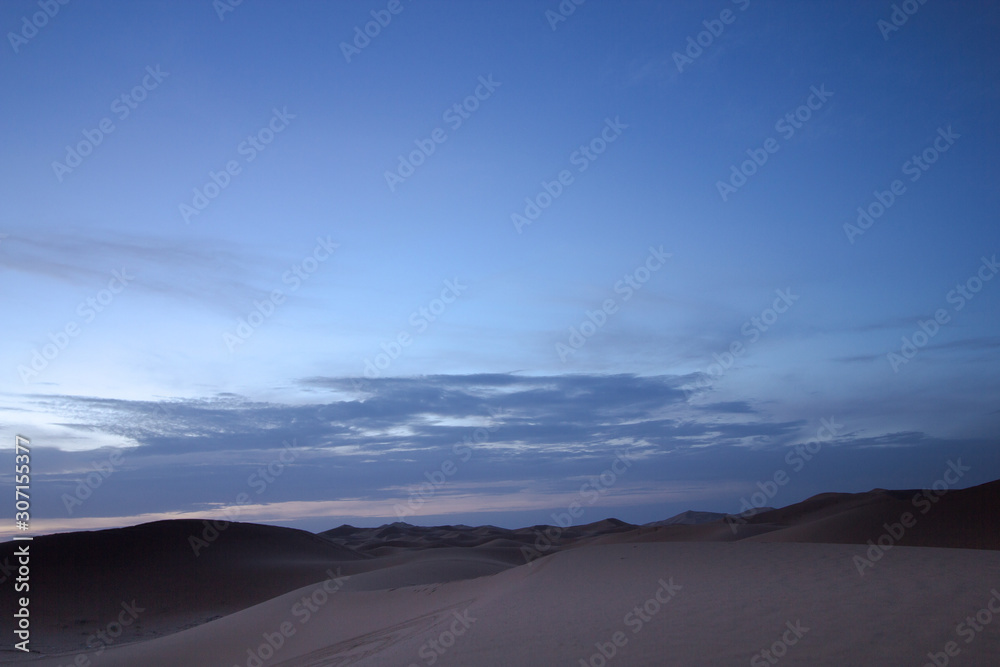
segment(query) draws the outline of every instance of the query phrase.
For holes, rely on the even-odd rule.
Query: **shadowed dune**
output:
[[[135,623],[127,627],[121,642],[161,635],[223,616],[324,578],[326,569],[366,558],[345,547],[335,545],[310,533],[293,529],[242,523],[225,524],[214,540],[198,544],[197,556],[190,540],[206,535],[203,521],[165,520],[127,528],[40,536],[31,542],[31,602],[33,609],[45,611],[34,615],[33,648],[44,650],[84,647],[88,637],[118,616],[123,602],[144,609]],[[9,619],[14,612],[14,595],[0,596],[0,614]],[[17,561],[13,558],[16,542],[0,543],[0,563]]]
[[[284,667],[451,665],[499,666],[577,664],[604,649],[621,665],[745,665],[760,652],[787,638],[781,665],[922,665],[926,654],[958,638],[955,625],[988,604],[1000,574],[1000,558],[990,551],[900,547],[880,568],[861,578],[851,565],[852,557],[864,549],[850,545],[735,542],[597,545],[568,551],[487,577],[436,584],[356,591],[344,587],[319,597],[320,586],[309,586],[201,626],[155,640],[114,647],[92,660],[95,667],[135,665],[173,667],[177,665],[233,667],[263,664]],[[990,665],[1000,649],[1000,633],[994,623],[961,648],[964,665]],[[55,657],[33,663],[45,667],[65,664]],[[315,600],[315,612],[304,613],[302,600]]]
[[[903,526],[902,536],[893,540],[898,545],[1000,550],[1000,480],[965,489],[948,491],[939,496],[939,492],[922,490],[890,491],[879,489],[860,494],[823,494],[791,506],[755,516],[748,520],[750,525],[780,526],[778,530],[753,538],[764,541],[852,543],[863,544],[889,532],[887,524],[898,534],[898,526],[905,514],[911,517],[912,526]]]
[[[640,527],[612,519],[567,528],[535,526],[513,530],[490,526],[416,526],[400,522],[372,528],[342,526],[319,534],[255,524],[229,524],[212,539],[192,546],[192,536],[206,538],[204,521],[163,521],[130,528],[44,536],[32,542],[32,648],[53,658],[2,651],[0,661],[66,666],[83,650],[92,665],[283,665],[287,667],[351,664],[534,665],[577,662],[610,645],[624,664],[745,664],[799,619],[812,630],[783,664],[916,664],[954,638],[964,617],[986,606],[1000,581],[999,481],[945,493],[877,490],[856,494],[824,493],[793,505],[741,517],[693,511]],[[1000,614],[963,648],[963,664],[984,665],[1000,651]],[[627,614],[671,581],[682,586],[674,601],[651,603],[663,615],[643,622],[658,629],[639,633]],[[86,642],[132,602],[143,610],[106,651]],[[871,557],[869,541],[894,546],[861,570],[857,560]],[[7,619],[14,612],[12,596],[3,596],[0,611]],[[15,543],[0,544],[0,563],[13,555]],[[620,630],[623,645],[606,644]]]
[[[863,493],[824,493],[787,507],[765,511],[744,518],[731,515],[711,523],[692,525],[658,522],[600,539],[602,543],[666,541],[734,541],[739,540],[859,544],[875,541],[888,532],[887,525],[900,537],[892,540],[895,545],[1000,550],[1000,480],[969,488],[940,493],[930,490],[889,491],[878,489]],[[902,520],[908,513],[910,526],[902,525]]]

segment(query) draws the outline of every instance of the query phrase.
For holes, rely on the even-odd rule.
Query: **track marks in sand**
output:
[[[274,665],[274,667],[340,667],[353,664],[361,660],[372,657],[391,646],[412,636],[426,632],[435,626],[454,618],[453,614],[468,608],[476,599],[472,598],[413,618],[401,623],[340,642]]]

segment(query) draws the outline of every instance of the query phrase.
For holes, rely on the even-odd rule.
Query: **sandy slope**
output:
[[[973,487],[941,493],[920,490],[890,491],[879,489],[857,494],[825,493],[787,507],[759,513],[745,519],[732,519],[695,525],[664,525],[660,522],[597,538],[601,543],[617,543],[663,541],[731,541],[740,540],[858,544],[876,541],[889,532],[888,524],[898,536],[891,543],[906,546],[928,546],[1000,550],[1000,480]],[[896,527],[908,513],[910,519],[901,532]]]
[[[94,632],[116,618],[124,604],[144,608],[136,622],[126,627],[121,641],[159,636],[237,611],[323,578],[327,568],[363,560],[363,556],[304,531],[261,525],[232,523],[195,552],[190,540],[205,535],[202,521],[161,521],[128,528],[37,537],[31,544],[31,601],[35,608],[46,610],[34,618],[35,634],[31,644],[36,650],[51,651],[82,647]],[[7,583],[0,599],[0,617],[7,619],[13,614],[15,598]],[[12,558],[14,543],[0,544],[0,563]]]
[[[758,514],[732,526],[725,521],[634,526],[611,519],[565,529],[541,526],[510,530],[489,526],[422,527],[399,523],[373,528],[341,527],[321,534],[250,524],[230,524],[194,556],[191,535],[204,535],[202,522],[169,521],[115,530],[47,536],[32,543],[33,647],[51,657],[0,650],[0,661],[46,665],[166,665],[238,667],[339,665],[601,665],[613,653],[608,665],[773,665],[759,651],[771,648],[783,654],[781,665],[928,665],[928,652],[953,665],[994,665],[1000,648],[1000,481],[944,494],[877,490],[860,494],[824,494],[795,505]],[[99,629],[109,630],[131,600],[143,609],[105,651],[92,638]],[[0,604],[6,629],[14,597],[5,590]],[[15,545],[0,544],[0,563]]]
[[[307,587],[199,627],[164,638],[111,649],[92,662],[96,665],[254,665],[247,650],[263,645],[265,635],[290,630],[268,665],[315,667],[323,665],[430,665],[476,665],[532,665],[577,664],[599,650],[595,642],[610,652],[616,632],[621,632],[615,658],[619,665],[746,665],[760,651],[788,638],[783,665],[921,665],[928,651],[941,651],[948,641],[960,642],[961,665],[986,665],[1000,653],[1000,615],[967,643],[955,630],[965,617],[985,608],[1000,580],[1000,554],[987,551],[900,547],[861,577],[852,560],[865,549],[854,545],[734,543],[667,543],[608,545],[571,550],[487,577],[451,583],[368,591],[338,590],[317,598],[316,612],[296,614],[295,604],[319,589]],[[67,664],[48,658],[35,665]]]

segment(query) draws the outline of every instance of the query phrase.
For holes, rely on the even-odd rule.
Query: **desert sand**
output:
[[[823,494],[791,506],[737,518],[694,512],[641,527],[612,519],[564,529],[547,525],[511,530],[487,526],[422,527],[396,523],[374,528],[343,526],[317,535],[292,529],[234,523],[208,534],[202,521],[164,521],[129,528],[39,537],[32,545],[32,654],[13,651],[6,639],[0,661],[37,665],[219,666],[434,665],[996,665],[1000,654],[1000,482],[944,493],[876,490],[859,494]],[[6,594],[0,604],[3,619],[11,619],[14,601]],[[13,543],[0,544],[0,563],[13,553]]]

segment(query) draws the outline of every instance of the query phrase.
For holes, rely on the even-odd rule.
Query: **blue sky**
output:
[[[998,9],[991,3],[915,3],[896,16],[891,2],[562,2],[554,2],[245,2],[236,6],[199,2],[6,2],[0,8],[3,135],[0,283],[8,320],[0,356],[0,425],[34,443],[34,519],[39,531],[111,526],[170,516],[237,516],[318,530],[344,523],[551,523],[551,513],[586,495],[584,522],[609,517],[648,522],[691,508],[730,512],[783,468],[795,446],[822,438],[822,450],[767,502],[783,506],[822,491],[929,487],[957,456],[970,467],[962,486],[1000,478],[997,360],[998,144]],[[113,472],[72,502],[87,475],[114,456]],[[632,463],[610,485],[598,482],[622,451]],[[282,472],[261,486],[254,472],[269,465]]]

